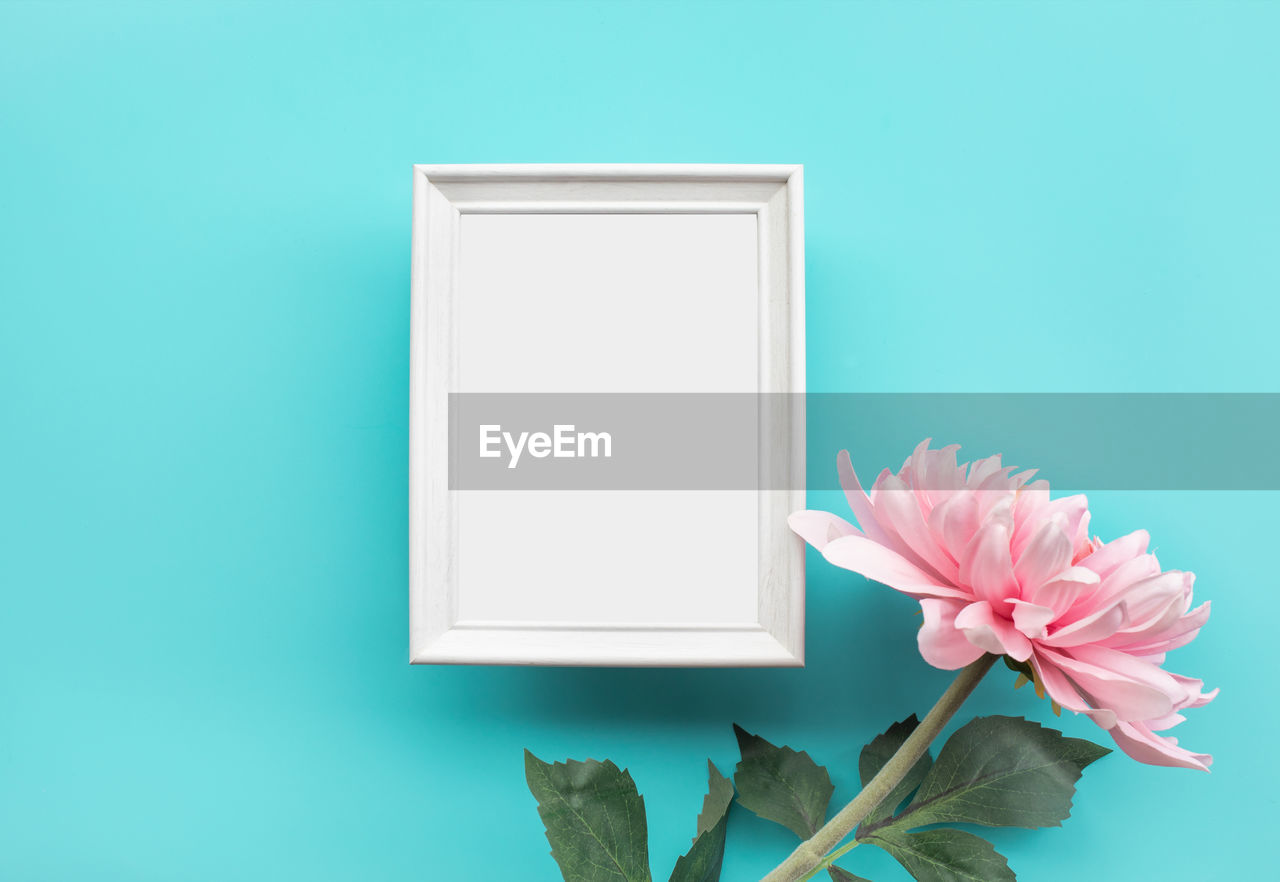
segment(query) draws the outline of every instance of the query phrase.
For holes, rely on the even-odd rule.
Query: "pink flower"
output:
[[[1207,769],[1213,757],[1179,748],[1175,738],[1155,734],[1183,721],[1182,711],[1209,703],[1218,692],[1203,693],[1203,682],[1164,671],[1166,653],[1191,641],[1209,617],[1209,603],[1191,610],[1193,573],[1162,571],[1141,530],[1107,543],[1088,537],[1089,510],[1082,494],[1051,500],[1047,481],[1031,481],[1034,472],[1015,473],[996,456],[957,466],[955,446],[933,451],[923,441],[896,475],[886,469],[865,493],[844,450],[837,459],[841,483],[861,529],[826,511],[800,511],[790,517],[791,528],[833,563],[919,599],[924,620],[917,642],[925,661],[940,669],[959,669],[987,653],[1001,654],[1027,666],[1043,689],[1062,707],[1087,715],[1111,734],[1123,752],[1147,764]]]

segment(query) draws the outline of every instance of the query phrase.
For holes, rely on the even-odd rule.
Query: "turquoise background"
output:
[[[521,773],[524,746],[546,758],[609,757],[630,768],[646,798],[658,878],[689,843],[710,757],[727,771],[735,758],[732,720],[827,762],[847,800],[860,746],[892,720],[926,708],[949,680],[915,655],[913,603],[811,558],[807,670],[765,671],[418,669],[407,666],[407,395],[411,162],[682,161],[806,163],[809,385],[825,391],[1277,391],[1280,209],[1280,4],[527,4],[4,2],[0,14],[0,878],[17,880],[558,879]],[[1224,690],[1182,728],[1183,743],[1217,754],[1212,775],[1143,766],[1115,754],[1089,770],[1065,828],[991,834],[1026,881],[1264,878],[1272,874],[1277,783],[1275,493],[1094,493],[1098,533],[1150,527],[1166,565],[1195,570],[1215,618],[1172,665]],[[740,810],[732,819],[725,882],[756,879],[793,847],[789,834]],[[968,710],[1053,717],[1000,673],[984,683]],[[860,848],[846,865],[880,882],[906,878],[884,855]],[[1060,721],[1072,735],[1105,737],[1085,719]],[[811,451],[813,475],[833,467],[827,451]]]

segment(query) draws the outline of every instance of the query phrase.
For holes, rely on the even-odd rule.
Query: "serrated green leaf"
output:
[[[723,863],[727,823],[727,815],[712,828],[698,837],[689,851],[678,859],[670,877],[670,882],[719,882]]]
[[[708,759],[709,785],[708,793],[704,798],[702,809],[697,819],[696,838],[715,826],[727,813],[735,792],[732,782],[720,773],[716,766]]]
[[[863,877],[857,876],[840,867],[832,865],[828,867],[828,872],[833,882],[870,882]]]
[[[748,733],[735,724],[734,728],[743,760],[736,766],[734,780],[740,803],[761,817],[784,825],[803,839],[809,838],[822,826],[831,794],[834,789],[827,771],[804,752],[776,746],[758,736]]]
[[[977,718],[956,732],[942,748],[911,803],[896,816],[878,823],[880,827],[892,826],[903,830],[943,822],[1034,828],[1059,825],[1070,813],[1074,786],[1084,768],[1111,751],[1084,739],[1067,738],[1057,731],[1019,717],[992,716]],[[860,835],[871,833],[876,827],[865,825]]]
[[[1015,882],[1016,876],[1008,866],[1007,861],[989,842],[973,834],[959,830],[943,828],[914,832],[891,827],[873,834],[868,841],[886,850],[919,882]]]
[[[644,803],[630,775],[611,762],[569,760],[564,763],[546,764],[526,750],[525,755],[526,777],[529,788],[536,800],[553,856],[559,865],[565,882],[652,882],[648,861],[647,832]]]
[[[697,821],[697,832],[690,851],[678,859],[669,882],[719,882],[724,854],[728,812],[734,793],[733,784],[708,760],[709,778],[709,788]]]
[[[902,745],[920,723],[914,714],[905,720],[895,723],[864,747],[859,757],[859,772],[862,785],[866,786]],[[932,764],[932,757],[926,752],[888,796],[867,815],[862,824],[870,826],[894,814],[898,808],[919,786],[927,774]]]

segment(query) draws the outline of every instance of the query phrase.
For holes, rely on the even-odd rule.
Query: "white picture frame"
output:
[[[802,542],[786,527],[787,515],[804,507],[805,429],[802,407],[768,423],[759,440],[781,482],[749,491],[758,494],[754,541],[704,550],[708,567],[723,561],[753,567],[756,582],[716,590],[739,591],[743,615],[727,619],[672,607],[658,618],[638,614],[621,599],[585,620],[529,612],[537,586],[554,584],[555,572],[530,572],[519,610],[477,617],[467,613],[469,591],[479,595],[489,558],[465,555],[468,536],[519,535],[520,525],[464,521],[470,499],[489,505],[485,491],[450,488],[450,394],[458,392],[464,340],[484,339],[480,322],[501,319],[465,309],[467,278],[473,283],[483,272],[463,273],[465,237],[524,217],[591,216],[593,227],[612,228],[608,219],[644,216],[697,217],[735,231],[743,218],[754,222],[754,265],[743,269],[755,283],[754,342],[740,334],[742,346],[754,346],[755,391],[801,403],[805,387],[803,186],[800,165],[573,165],[415,165],[412,238],[409,508],[410,662],[417,664],[501,664],[632,666],[803,666],[804,651],[804,559]],[[664,352],[664,359],[686,357],[690,388],[704,392],[697,379],[707,353]],[[665,573],[687,597],[696,585],[680,586],[681,564],[674,560]],[[646,551],[645,563],[657,566],[664,551],[660,544]],[[652,261],[662,262],[645,241],[633,242]],[[576,552],[569,537],[561,554],[567,562]],[[461,332],[459,315],[466,313],[468,334]]]

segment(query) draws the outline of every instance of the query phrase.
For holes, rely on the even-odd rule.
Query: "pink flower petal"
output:
[[[889,539],[875,518],[873,507],[856,474],[847,450],[841,450],[837,457],[837,464],[839,479],[849,505],[854,514],[863,533],[873,540],[890,545]]]
[[[1093,546],[1089,538],[1088,528],[1091,518],[1091,512],[1086,508],[1076,526],[1073,537],[1073,560],[1084,556],[1092,551]]]
[[[1030,639],[1035,640],[1045,637],[1047,626],[1053,621],[1057,614],[1052,608],[1039,605],[1018,599],[1010,599],[1005,602],[1012,607],[1012,617],[1015,627]]]
[[[1022,556],[1042,521],[1060,515],[1064,518],[1063,531],[1070,537],[1079,537],[1082,524],[1087,524],[1088,512],[1087,498],[1082,495],[1074,495],[1048,501],[1038,506],[1034,518],[1018,518],[1018,527],[1014,534],[1011,548],[1014,556]]]
[[[1014,575],[1009,547],[1009,530],[1002,522],[989,522],[979,530],[961,558],[960,573],[960,584],[972,586],[975,594],[979,599],[984,599],[994,607],[1003,608],[1003,601],[1008,598],[1020,596],[1018,583]]]
[[[1185,645],[1193,640],[1210,616],[1210,603],[1207,602],[1182,616],[1164,632],[1153,638],[1141,637],[1140,642],[1134,642],[1133,635],[1118,634],[1106,641],[1106,645],[1121,648],[1132,654],[1142,656],[1168,652]]]
[[[1132,636],[1134,643],[1157,637],[1176,625],[1186,612],[1191,596],[1192,574],[1171,571],[1135,584],[1125,595],[1122,604],[1126,611],[1128,623],[1121,629],[1121,633]]]
[[[1134,584],[1160,573],[1159,563],[1153,555],[1143,554],[1119,565],[1103,578],[1096,594],[1088,600],[1090,605],[1109,604],[1117,601],[1122,598]]]
[[[1173,678],[1158,667],[1138,660],[1125,653],[1096,646],[1072,647],[1071,654],[1044,648],[1042,643],[1040,651],[1048,661],[1060,668],[1097,707],[1113,710],[1120,721],[1138,721],[1161,717],[1173,711],[1175,699],[1181,695],[1181,689]]]
[[[1219,689],[1214,689],[1207,693],[1203,692],[1204,680],[1191,678],[1176,674],[1170,674],[1183,689],[1185,696],[1175,704],[1178,709],[1196,708],[1201,707],[1211,702],[1219,694]]]
[[[1172,713],[1164,717],[1152,720],[1144,721],[1144,725],[1153,732],[1163,731],[1174,727],[1186,721],[1186,717],[1178,713]]]
[[[1020,488],[1029,482],[1038,473],[1039,469],[1029,469],[1012,475],[1011,480]]]
[[[1149,534],[1144,530],[1138,530],[1106,544],[1081,560],[1079,565],[1086,566],[1104,578],[1109,575],[1120,565],[1145,553],[1149,543]]]
[[[974,462],[970,468],[967,478],[967,484],[971,487],[978,487],[989,477],[1001,471],[1002,467],[1002,457],[1000,453]]]
[[[929,516],[928,523],[929,530],[934,536],[939,537],[946,550],[958,561],[979,527],[978,502],[973,492],[962,490],[949,497],[933,508]]]
[[[917,488],[924,492],[932,507],[964,488],[963,478],[957,466],[956,457],[959,446],[953,444],[936,451],[926,451],[923,472],[917,471]]]
[[[1117,633],[1124,625],[1126,621],[1123,604],[1116,603],[1111,606],[1101,608],[1071,623],[1058,628],[1041,640],[1042,645],[1054,647],[1074,647],[1103,640]]]
[[[1020,525],[1025,524],[1029,530],[1040,521],[1040,513],[1050,500],[1050,491],[1048,482],[1044,480],[1039,480],[1027,484],[1019,489],[1013,513],[1015,521]],[[1015,533],[1015,540],[1019,537]]]
[[[1038,650],[1031,660],[1032,666],[1049,696],[1061,706],[1074,712],[1086,714],[1103,729],[1111,729],[1117,722],[1114,711],[1093,708],[1081,694],[1077,688],[1055,663],[1053,654]]]
[[[1023,596],[1027,596],[1037,588],[1062,572],[1069,566],[1073,549],[1072,542],[1066,531],[1066,518],[1062,514],[1044,520],[1014,564],[1014,573],[1021,587]]]
[[[1153,620],[1163,616],[1171,604],[1176,604],[1179,608],[1177,616],[1185,612],[1193,580],[1193,574],[1176,571],[1169,571],[1134,582],[1125,592],[1123,601],[1130,620],[1136,627],[1144,627]]]
[[[1082,567],[1070,567],[1054,579],[1040,586],[1030,593],[1028,599],[1037,604],[1052,608],[1059,617],[1071,609],[1078,599],[1096,590],[1100,582],[1096,573]]]
[[[983,479],[975,488],[979,493],[1006,493],[1014,487],[1014,483],[1010,476],[1015,467],[1011,466],[1005,466]]]
[[[1109,731],[1121,750],[1138,761],[1152,765],[1187,768],[1208,771],[1213,759],[1211,755],[1194,753],[1178,746],[1177,738],[1157,735],[1142,723],[1121,722]]]
[[[989,652],[1000,655],[1008,655],[1018,661],[1025,661],[1031,656],[1033,649],[1031,641],[1008,620],[996,615],[988,601],[982,600],[968,605],[956,615],[955,626],[963,631],[970,642]]]
[[[891,475],[879,484],[880,492],[875,501],[875,512],[880,525],[895,534],[946,583],[953,583],[959,578],[959,568],[930,532],[920,506],[918,494],[912,490],[898,477]]]
[[[978,514],[980,525],[996,523],[1002,524],[1012,536],[1015,526],[1013,512],[1016,500],[1014,494],[1003,491],[992,491],[978,490],[972,492],[978,502]]]
[[[831,541],[846,535],[862,535],[855,527],[836,515],[821,511],[811,510],[794,512],[788,518],[788,526],[806,542],[820,551]]]
[[[961,630],[955,627],[955,617],[964,604],[960,602],[930,598],[925,598],[920,601],[924,623],[918,634],[918,644],[922,657],[932,666],[945,670],[955,670],[964,667],[983,655],[984,650],[969,641]]]
[[[900,555],[864,536],[849,535],[831,541],[823,550],[824,557],[835,565],[858,573],[871,580],[882,583],[901,592],[916,596],[962,598],[968,600],[968,595],[957,588],[938,584],[936,577],[923,571]]]

